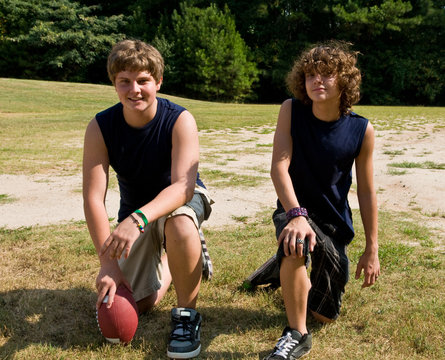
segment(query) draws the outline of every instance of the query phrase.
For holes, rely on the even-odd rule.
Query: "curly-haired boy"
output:
[[[288,323],[274,349],[267,359],[297,359],[309,352],[312,345],[312,337],[306,326],[307,310],[319,321],[324,323],[334,321],[339,315],[342,298],[349,275],[349,262],[345,249],[354,236],[351,212],[348,201],[348,194],[352,181],[352,166],[355,161],[358,200],[366,237],[366,247],[358,263],[355,276],[356,280],[364,270],[363,287],[372,286],[380,275],[377,234],[377,206],[373,180],[373,164],[374,130],[368,120],[352,112],[350,107],[359,100],[361,77],[357,64],[357,53],[350,50],[347,43],[332,41],[311,48],[303,53],[295,63],[287,79],[287,84],[294,97],[285,101],[280,108],[274,142],[271,175],[278,198],[277,207],[273,215],[278,245],[276,257]],[[312,264],[309,281],[306,269],[309,264],[309,252]]]

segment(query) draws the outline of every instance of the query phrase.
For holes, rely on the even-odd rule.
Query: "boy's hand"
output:
[[[96,309],[99,309],[106,295],[108,295],[107,309],[111,307],[114,301],[114,297],[117,289],[120,284],[124,284],[131,292],[131,287],[124,277],[117,263],[102,265],[99,273],[96,278],[96,287],[98,294],[96,305]]]
[[[283,245],[284,252],[286,256],[299,257],[303,257],[303,251],[304,245],[303,240],[304,242],[307,237],[309,252],[313,251],[316,244],[316,237],[315,233],[305,217],[299,216],[290,220],[287,226],[283,230],[280,235],[277,241],[279,246],[282,241]]]
[[[128,217],[120,223],[107,239],[102,246],[99,252],[99,256],[103,255],[107,252],[110,259],[120,259],[123,253],[125,258],[128,258],[132,246],[139,236],[140,232],[136,225],[133,222],[131,218]]]
[[[364,271],[364,281],[361,288],[372,286],[377,280],[380,274],[380,265],[378,255],[378,251],[369,251],[365,250],[365,251],[360,258],[356,270],[355,279],[359,279],[361,274],[362,270]]]

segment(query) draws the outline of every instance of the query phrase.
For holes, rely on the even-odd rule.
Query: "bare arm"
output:
[[[357,182],[357,193],[361,216],[365,232],[366,240],[366,244],[364,252],[357,265],[356,274],[356,279],[359,278],[363,269],[365,277],[362,287],[370,286],[374,284],[380,273],[380,265],[378,255],[378,226],[377,203],[373,179],[373,161],[374,139],[374,130],[370,122],[366,130],[362,146],[360,153],[355,161]]]
[[[195,120],[188,111],[184,111],[177,120],[173,130],[172,141],[172,156],[171,179],[171,185],[160,192],[152,201],[140,209],[148,216],[149,221],[154,220],[171,212],[192,199],[196,182],[199,159],[199,145],[198,132]]]
[[[91,237],[98,253],[103,243],[110,234],[110,230],[107,213],[105,207],[105,201],[108,183],[108,170],[109,166],[107,150],[104,143],[99,127],[94,118],[89,124],[86,131],[84,143],[83,166],[83,189],[84,211]]]
[[[126,287],[130,287],[123,277],[116,260],[109,257],[108,254],[100,254],[100,250],[103,244],[110,235],[110,229],[107,212],[105,206],[105,200],[107,191],[109,162],[107,150],[99,127],[96,120],[94,118],[89,124],[86,131],[84,142],[83,167],[83,188],[84,210],[89,231],[99,257],[101,268],[96,280],[96,287],[98,291],[98,298],[96,306],[99,307],[105,295],[109,293],[109,307],[112,304],[115,292],[120,283],[125,283]]]
[[[288,171],[292,157],[291,114],[292,100],[286,100],[282,105],[280,109],[274,140],[271,170],[271,176],[278,198],[286,211],[299,206],[298,200],[294,191],[292,181]],[[315,234],[305,218],[300,216],[291,220],[279,236],[278,243],[283,241],[285,256],[302,256],[302,247],[296,248],[296,239],[302,239],[309,238],[309,248],[312,252],[315,245]]]

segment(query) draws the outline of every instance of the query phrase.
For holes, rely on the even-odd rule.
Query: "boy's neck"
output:
[[[137,111],[130,111],[124,107],[123,111],[125,120],[131,127],[137,128],[141,128],[148,124],[152,120],[153,120],[156,114],[157,110],[157,99],[152,106],[148,107],[143,112]]]
[[[340,111],[338,106],[334,106],[331,104],[325,104],[313,103],[312,106],[312,111],[315,117],[320,120],[327,122],[332,122],[338,120],[340,116]]]

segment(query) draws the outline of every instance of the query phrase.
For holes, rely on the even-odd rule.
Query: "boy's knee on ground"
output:
[[[310,310],[313,317],[318,321],[324,324],[328,323],[332,323],[335,322],[336,319],[332,319],[318,313],[314,311]]]
[[[149,311],[160,302],[161,298],[158,295],[158,291],[155,292],[145,298],[141,299],[142,300],[137,301],[138,313],[140,315]]]

